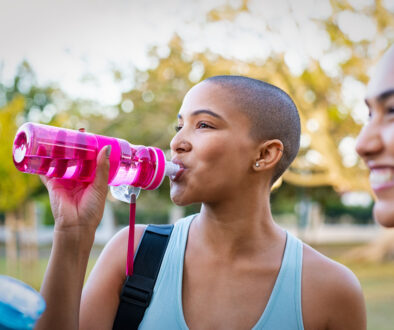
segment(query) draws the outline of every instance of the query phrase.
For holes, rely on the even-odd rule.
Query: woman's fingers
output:
[[[93,182],[93,187],[94,189],[99,191],[104,190],[106,191],[108,187],[109,169],[109,159],[111,151],[111,145],[109,145],[102,149],[101,149],[97,157],[97,165],[95,178]]]
[[[40,178],[43,184],[47,187],[48,178],[47,177],[43,175],[39,175]]]

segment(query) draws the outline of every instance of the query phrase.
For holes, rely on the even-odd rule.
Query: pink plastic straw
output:
[[[131,276],[133,272],[134,250],[134,244],[135,224],[136,202],[136,196],[132,194],[131,199],[130,205],[129,222],[129,229],[128,244],[127,257],[126,272],[126,276]]]

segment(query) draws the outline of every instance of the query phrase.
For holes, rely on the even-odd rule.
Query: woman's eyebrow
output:
[[[379,102],[382,102],[389,98],[390,97],[394,95],[394,89],[389,89],[379,94],[375,97],[370,97],[375,99]],[[368,107],[370,107],[370,103],[369,103],[368,99],[365,99],[365,102]]]
[[[383,92],[377,96],[377,100],[381,102],[394,95],[394,89],[390,89],[388,90]]]
[[[198,109],[200,110],[196,110],[190,115],[195,116],[196,116],[200,114],[207,114],[216,118],[222,119],[223,121],[223,118],[221,116],[214,112],[210,110],[206,109]]]
[[[200,109],[192,112],[191,116],[196,116],[200,114],[207,114],[211,116],[219,119],[224,120],[220,115],[208,109]],[[177,115],[178,119],[182,119],[183,118],[181,114],[179,114]]]

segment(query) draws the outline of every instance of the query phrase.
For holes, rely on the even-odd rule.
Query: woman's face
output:
[[[370,114],[369,122],[364,126],[358,138],[356,149],[359,154],[364,160],[370,170],[370,183],[377,199],[374,206],[374,215],[376,220],[384,226],[390,227],[394,227],[394,63],[394,50],[388,58],[386,57],[377,69],[368,86],[366,101]]]
[[[250,120],[237,108],[228,92],[218,85],[208,82],[202,82],[191,89],[185,97],[178,116],[178,131],[171,142],[172,160],[184,167],[182,174],[176,179],[171,182],[171,198],[177,205],[186,205],[192,203],[216,203],[231,196],[243,193],[250,183],[253,161],[258,158],[257,150],[257,143],[250,136]]]

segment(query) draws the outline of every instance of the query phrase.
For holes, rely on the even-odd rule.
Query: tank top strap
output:
[[[301,287],[302,265],[303,245],[301,241],[289,232],[285,232],[287,236],[285,249],[280,270],[270,297],[263,314],[253,330],[264,329],[292,329],[304,330],[303,324],[301,300]]]
[[[176,222],[166,250],[166,252],[163,258],[162,264],[157,280],[156,287],[160,287],[163,280],[168,280],[167,272],[178,275],[176,279],[173,279],[182,283],[183,269],[184,258],[187,241],[190,225],[192,221],[196,215],[192,215],[181,219]]]

